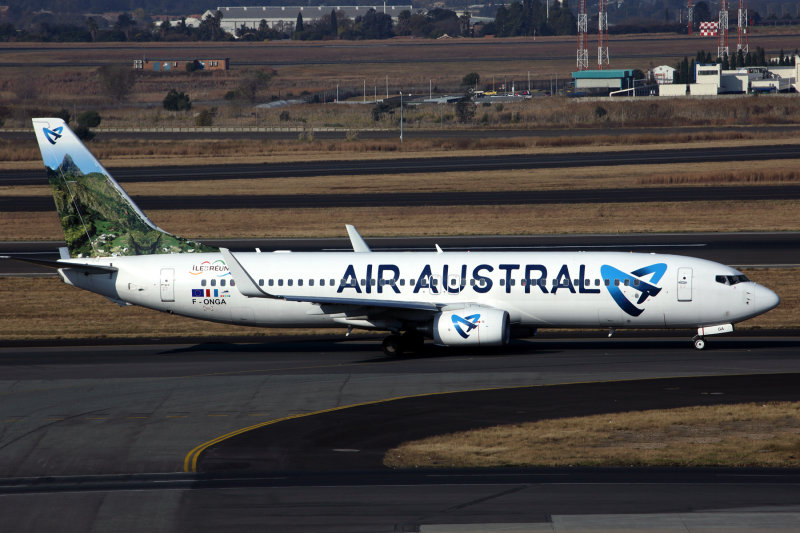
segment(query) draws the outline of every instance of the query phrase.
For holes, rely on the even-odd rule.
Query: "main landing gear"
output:
[[[401,335],[393,334],[386,337],[382,344],[384,354],[390,357],[395,357],[403,355],[405,353],[418,353],[423,349],[424,343],[424,336],[420,333],[416,331],[407,331]]]

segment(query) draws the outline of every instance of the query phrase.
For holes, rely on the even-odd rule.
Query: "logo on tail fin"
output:
[[[54,146],[58,140],[62,137],[63,126],[60,126],[52,130],[47,128],[43,128],[43,132],[47,140]]]

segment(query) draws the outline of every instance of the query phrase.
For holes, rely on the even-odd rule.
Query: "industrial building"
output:
[[[269,27],[285,31],[293,29],[299,14],[302,14],[304,22],[309,22],[330,14],[332,10],[341,11],[347,17],[353,19],[364,15],[373,8],[376,12],[390,15],[395,22],[402,11],[414,12],[412,5],[383,5],[375,6],[277,6],[221,7],[216,8],[222,13],[221,29],[234,35],[236,30],[242,27],[257,29],[263,19]],[[214,12],[208,11],[204,16],[215,13]]]
[[[746,94],[758,92],[800,92],[800,56],[796,56],[794,66],[749,67],[733,70],[722,70],[721,64],[699,64],[695,66],[695,83],[685,84],[665,84],[658,87],[660,96],[682,96],[686,95],[701,96],[713,96],[721,94]]]
[[[574,82],[575,92],[579,94],[583,93],[593,95],[608,95],[612,92],[626,89],[630,89],[634,87],[634,69],[614,69],[610,70],[584,70],[571,73]]]
[[[173,71],[184,72],[187,70],[187,64],[192,65],[193,70],[228,70],[230,62],[229,58],[202,59],[164,59],[145,58],[133,60],[133,68],[136,70],[159,72],[169,72]]]

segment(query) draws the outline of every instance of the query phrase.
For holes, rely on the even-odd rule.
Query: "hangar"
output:
[[[585,93],[593,95],[607,95],[611,92],[626,89],[630,89],[634,87],[634,69],[613,69],[611,70],[589,70],[573,72],[572,76],[576,93]]]

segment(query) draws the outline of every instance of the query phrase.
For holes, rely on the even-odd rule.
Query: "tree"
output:
[[[704,1],[701,1],[694,4],[693,11],[693,20],[696,24],[700,22],[707,21],[711,21],[712,19],[711,13],[708,2]]]
[[[167,94],[162,103],[164,108],[171,111],[187,111],[192,108],[189,95],[182,92],[178,92],[176,89],[172,88]]]
[[[304,31],[304,27],[302,13],[303,12],[299,12],[296,20],[295,29],[295,34],[299,34],[303,32]]]
[[[137,79],[136,74],[133,69],[120,65],[106,65],[101,67],[97,70],[100,85],[104,93],[110,98],[118,102],[124,102],[132,91]]]
[[[338,23],[337,18],[336,9],[332,9],[330,17],[331,18],[330,25],[330,32],[335,39],[338,35]]]
[[[93,17],[88,17],[87,21],[87,27],[90,33],[93,42],[97,40],[98,25]]]
[[[459,122],[464,123],[470,122],[474,119],[475,113],[475,106],[469,94],[465,94],[462,98],[460,98],[456,104],[456,112]]]
[[[90,128],[96,127],[100,124],[101,120],[100,114],[93,110],[82,112],[77,118],[77,123],[73,131],[79,139],[89,142],[95,137],[94,131],[93,133]]]
[[[121,31],[125,36],[126,41],[131,41],[131,34],[133,30],[136,26],[136,23],[131,17],[128,13],[123,13],[118,16],[117,22],[115,24],[114,29]]]
[[[461,81],[461,85],[468,88],[473,88],[477,87],[480,81],[480,75],[475,72],[470,72],[463,77]]]
[[[268,87],[272,76],[271,72],[260,70],[250,70],[244,74],[240,83],[235,92],[236,97],[246,100],[251,103],[255,103],[259,100],[259,96],[262,91]]]

